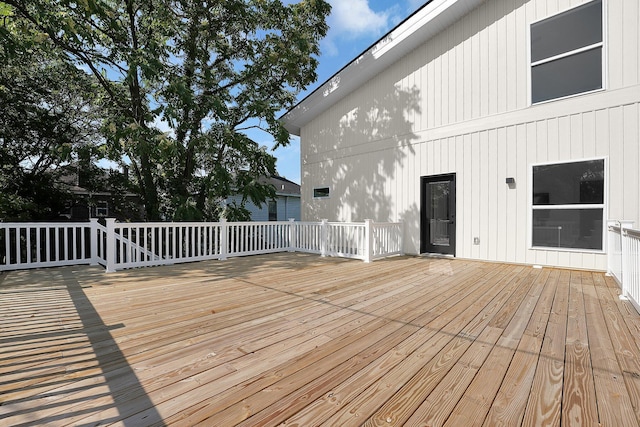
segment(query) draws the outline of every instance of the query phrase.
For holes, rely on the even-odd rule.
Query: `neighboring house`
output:
[[[301,209],[300,200],[300,185],[297,184],[285,178],[277,176],[263,179],[275,187],[276,198],[268,201],[260,207],[249,201],[245,207],[251,212],[251,221],[285,221],[292,219],[299,221],[301,217],[300,213]],[[241,196],[231,196],[227,201],[227,203],[235,202],[240,205],[241,200]]]
[[[287,130],[301,138],[303,220],[361,221],[368,218],[378,221],[401,220],[405,222],[405,253],[449,253],[463,258],[603,270],[607,268],[606,221],[627,219],[640,225],[640,8],[638,0],[431,0],[283,116]]]
[[[93,180],[93,184],[83,182],[82,174],[78,172],[78,168],[72,165],[65,171],[60,180],[67,189],[73,196],[73,200],[68,207],[67,211],[60,213],[60,217],[73,221],[85,221],[91,218],[114,218],[120,221],[142,220],[144,213],[144,207],[139,196],[133,193],[120,191],[110,187],[108,183],[109,179],[109,171],[100,169],[96,171],[97,176]],[[102,183],[100,189],[89,189],[98,183]],[[126,177],[127,171],[123,173]]]

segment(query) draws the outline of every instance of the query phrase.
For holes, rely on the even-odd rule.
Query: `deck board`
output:
[[[399,257],[369,263],[289,253],[106,273],[98,267],[69,267],[0,273],[0,425],[69,425],[176,426],[209,425],[226,426],[475,425],[638,425],[640,418],[640,317],[630,303],[620,299],[618,286],[602,273],[476,262],[467,260]]]

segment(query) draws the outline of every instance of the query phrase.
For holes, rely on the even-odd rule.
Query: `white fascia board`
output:
[[[483,2],[485,0],[432,0],[376,42],[372,46],[325,82],[290,110],[282,116],[285,127],[291,134],[299,136],[302,127],[344,97],[355,90],[373,77],[440,32]]]

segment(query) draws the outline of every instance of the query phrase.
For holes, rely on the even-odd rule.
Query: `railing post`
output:
[[[627,275],[629,271],[627,248],[626,249],[628,237],[625,232],[626,224],[620,223],[620,231],[621,253],[621,279],[622,295],[629,296],[629,285]]]
[[[399,220],[398,222],[400,225],[399,245],[400,249],[400,255],[404,255],[404,240],[405,224],[403,220]]]
[[[328,244],[328,220],[326,219],[322,219],[321,222],[321,253],[321,257],[326,257],[327,250]]]
[[[226,218],[221,218],[220,221],[220,260],[226,260],[228,251],[228,224]]]
[[[633,227],[634,223],[633,221],[621,220],[616,222],[618,222],[620,229],[621,260],[620,267],[621,271],[620,276],[620,283],[622,290],[622,295],[626,296],[630,295],[629,285],[629,281],[627,277],[630,267],[629,263],[626,244],[629,237],[625,235],[625,229]]]
[[[90,218],[90,233],[89,237],[90,241],[89,240],[90,248],[90,265],[94,266],[98,264],[98,224],[98,218]]]
[[[107,227],[106,236],[105,254],[106,256],[106,273],[116,272],[116,247],[115,224],[116,219],[112,218],[108,218],[106,221],[106,229]]]
[[[365,263],[370,263],[373,257],[374,238],[373,233],[373,221],[370,219],[365,219],[365,237],[364,260]]]
[[[288,223],[289,221],[289,245],[288,252],[295,252],[297,248],[297,244],[296,237],[297,236],[295,219],[293,218],[289,218]]]

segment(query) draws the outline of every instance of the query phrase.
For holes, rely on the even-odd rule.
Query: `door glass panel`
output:
[[[430,205],[430,213],[429,217],[430,225],[430,245],[449,246],[450,242],[449,223],[449,208],[450,204],[449,202],[450,186],[448,181],[442,182],[433,182],[429,183]]]

